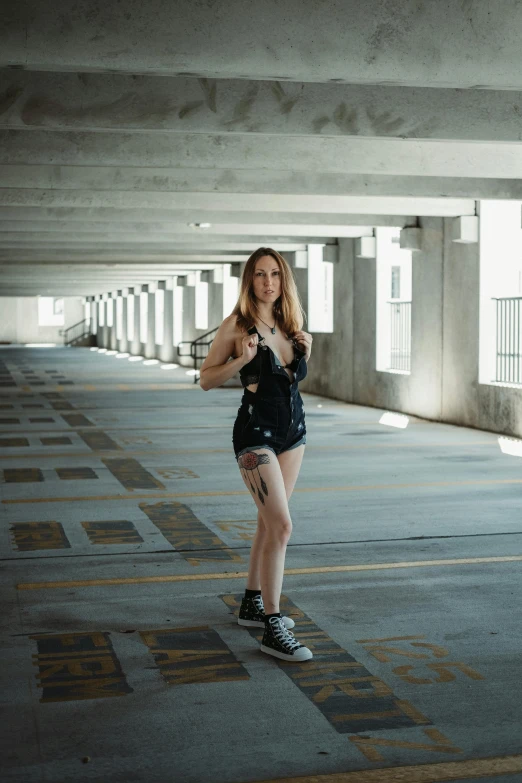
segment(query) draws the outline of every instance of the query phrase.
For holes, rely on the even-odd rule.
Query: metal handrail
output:
[[[198,367],[198,362],[200,362],[200,366],[208,354],[208,350],[219,328],[218,326],[192,341],[183,341],[178,344],[177,349],[178,357],[185,357],[189,356],[193,359],[195,372],[194,377],[194,383],[199,382]],[[181,353],[180,347],[190,345],[190,353]],[[212,339],[206,341],[204,340],[212,334]]]
[[[492,297],[492,301],[496,301],[496,366],[494,382],[500,382],[518,384],[522,385],[522,296],[517,297]]]
[[[387,300],[390,307],[390,362],[389,369],[411,372],[411,300]]]
[[[64,330],[63,329],[64,345],[72,345],[77,341],[90,335],[91,331],[91,321],[89,317],[88,319],[83,319],[83,320]]]

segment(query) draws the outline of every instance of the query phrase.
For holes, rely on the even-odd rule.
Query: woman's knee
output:
[[[289,516],[283,515],[272,517],[270,523],[265,525],[265,535],[267,539],[273,542],[276,541],[281,544],[286,544],[290,538],[292,531],[292,522]]]

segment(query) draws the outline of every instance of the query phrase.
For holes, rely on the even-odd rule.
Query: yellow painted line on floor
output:
[[[350,445],[334,446],[319,446],[307,444],[306,453],[318,451],[351,451],[406,448],[463,448],[488,445],[497,445],[496,441],[487,440],[471,443],[422,443]],[[27,447],[23,447],[26,451],[22,453],[8,453],[0,455],[0,459],[43,459],[61,457],[84,457],[88,455],[93,457],[117,455],[121,457],[122,451],[92,451],[88,449],[80,452],[27,452]],[[209,448],[167,449],[155,449],[144,451],[133,451],[124,449],[125,456],[149,456],[173,454],[224,453],[234,454],[231,448],[219,448],[213,449]],[[67,433],[75,433],[74,429],[62,430]],[[18,436],[23,437],[25,433],[15,432]],[[26,433],[26,436],[34,434],[34,430]],[[104,425],[104,429],[109,429],[108,425]],[[38,430],[39,435],[43,431]],[[50,431],[54,434],[56,430]],[[84,428],[86,432],[89,428]],[[10,431],[11,436],[14,431]]]
[[[21,583],[16,586],[18,590],[28,590],[95,586],[175,582],[202,581],[244,578],[248,576],[248,572],[230,572],[222,573],[163,575],[136,577],[126,577],[102,579],[75,580],[52,582]],[[284,576],[326,573],[353,572],[434,566],[475,564],[484,563],[517,562],[522,561],[522,555],[514,556],[468,558],[414,561],[407,561],[391,563],[378,563],[342,566],[331,566],[285,569]]]
[[[120,494],[116,495],[45,498],[16,498],[1,500],[5,504],[16,504],[85,501],[129,500],[153,498],[183,498],[225,496],[230,496],[250,494],[248,490],[209,491],[201,492],[168,493],[155,493],[124,495]],[[294,493],[330,492],[343,492],[408,488],[447,486],[522,484],[522,479],[506,479],[502,480],[476,480],[448,482],[427,482],[381,485],[341,486],[327,487],[300,487],[294,489]]]
[[[467,779],[478,779],[489,776],[499,776],[517,773],[522,771],[522,755],[504,756],[427,764],[375,769],[370,769],[349,772],[275,779],[260,781],[258,783],[435,783]]]

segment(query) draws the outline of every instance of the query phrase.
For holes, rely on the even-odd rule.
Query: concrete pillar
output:
[[[100,321],[103,321],[103,325],[99,327],[100,337],[99,343],[98,343],[100,347],[109,348],[109,343],[108,339],[109,333],[107,323],[107,312],[108,294],[102,294],[99,303],[99,309]]]
[[[97,325],[98,321],[97,304],[96,300],[94,296],[87,296],[86,299],[90,306],[90,332],[93,336],[97,334]]]
[[[117,292],[122,298],[122,327],[121,336],[117,343],[117,349],[121,352],[128,352],[128,289],[122,289]]]
[[[140,302],[141,286],[137,285],[129,288],[129,295],[134,296],[134,313],[133,336],[129,346],[129,351],[134,355],[141,355],[140,328],[140,315],[141,309]]]
[[[179,276],[175,276],[173,279],[173,321],[172,325],[173,333],[173,343],[174,349],[173,354],[175,363],[178,361],[177,344],[182,341],[183,322],[184,318],[183,313],[186,288],[179,282],[183,279]]]
[[[214,270],[201,273],[201,280],[208,283],[208,331],[220,326],[223,320],[224,294],[224,278],[228,271],[223,268],[219,268]]]
[[[174,355],[173,334],[174,294],[175,279],[171,278],[167,280],[158,281],[158,290],[162,290],[164,294],[163,325],[163,343],[159,345],[157,349],[160,360],[166,362],[173,362],[175,358]]]
[[[109,347],[112,351],[117,349],[117,292],[114,292],[109,295],[108,306],[112,312],[112,325],[108,331]]]
[[[147,311],[147,321],[146,338],[142,345],[142,355],[146,358],[156,358],[155,327],[155,312],[156,308],[155,293],[157,289],[156,283],[149,283],[142,286],[142,292],[147,294],[147,300],[148,304]]]
[[[182,277],[178,277],[178,285],[184,286],[183,297],[183,307],[182,342],[191,342],[196,338],[197,334],[195,327],[195,288],[197,280],[197,272],[191,272]],[[193,366],[192,360],[189,356],[181,357],[178,356],[179,363],[186,366]],[[183,350],[184,353],[188,353],[188,346],[184,345]]]

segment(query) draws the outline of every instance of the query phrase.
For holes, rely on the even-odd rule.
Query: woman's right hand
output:
[[[247,334],[242,340],[243,351],[242,355],[244,363],[247,364],[256,356],[258,343],[258,335],[254,333],[255,334]]]

